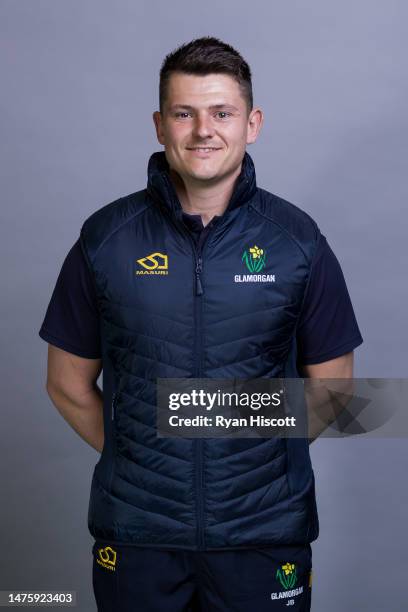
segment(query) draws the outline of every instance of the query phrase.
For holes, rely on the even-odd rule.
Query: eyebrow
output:
[[[239,109],[233,105],[225,103],[219,103],[221,104],[212,105],[208,108],[211,110],[215,110],[226,109],[236,111],[240,110]],[[181,109],[184,110],[193,111],[195,110],[193,106],[180,104],[176,104],[171,106],[169,110],[172,111]]]

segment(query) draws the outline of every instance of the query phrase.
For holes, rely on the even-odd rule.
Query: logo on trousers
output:
[[[284,589],[290,589],[294,587],[297,581],[296,570],[295,564],[287,563],[279,568],[276,573],[276,577],[279,581]]]
[[[115,571],[115,569],[117,554],[110,546],[98,549],[97,554],[96,560],[98,564],[111,571]]]
[[[276,580],[280,583],[284,590],[282,591],[271,593],[271,600],[286,600],[286,606],[289,607],[295,605],[295,598],[303,593],[304,590],[303,585],[296,587],[297,580],[296,565],[293,563],[288,562],[277,569],[275,576]]]

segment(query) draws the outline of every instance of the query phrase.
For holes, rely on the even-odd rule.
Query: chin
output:
[[[216,178],[223,174],[221,166],[215,167],[210,164],[197,164],[191,165],[189,164],[185,166],[185,173],[192,178],[204,180],[208,180]]]
[[[192,179],[204,181],[208,181],[219,178],[219,173],[214,171],[210,172],[201,172],[203,173],[191,171],[187,173]]]

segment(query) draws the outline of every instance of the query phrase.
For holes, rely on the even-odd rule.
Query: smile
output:
[[[220,150],[220,148],[210,147],[212,148],[206,147],[191,147],[193,148],[188,148],[188,150],[198,151],[209,152],[217,150]]]

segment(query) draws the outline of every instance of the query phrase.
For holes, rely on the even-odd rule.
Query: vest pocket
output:
[[[116,458],[116,435],[117,409],[119,393],[120,389],[121,380],[120,378],[117,384],[113,390],[111,404],[111,416],[110,439],[109,467],[107,483],[107,490],[110,494],[112,487],[112,483],[114,475]]]
[[[116,422],[117,418],[117,407],[118,401],[122,386],[122,383],[123,377],[119,377],[119,378],[116,384],[114,384],[112,395],[111,404],[111,421]]]
[[[116,390],[113,394],[112,398],[111,407],[111,420],[114,421],[116,420],[116,410],[118,394]]]

